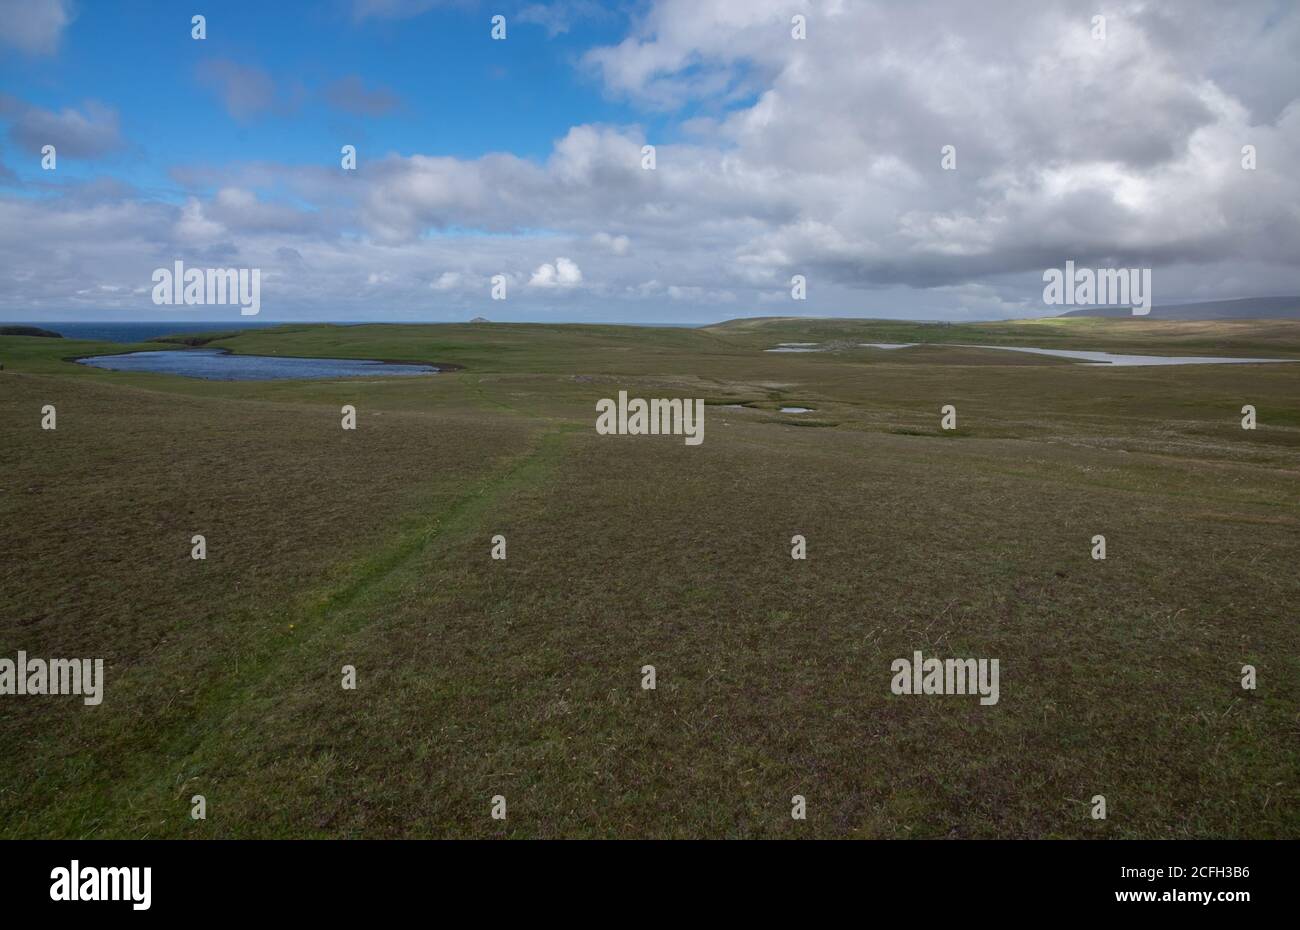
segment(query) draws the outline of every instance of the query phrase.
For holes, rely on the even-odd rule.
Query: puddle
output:
[[[816,408],[810,408],[795,406],[783,406],[778,411],[782,413],[802,413],[811,412]]]
[[[801,343],[781,343],[774,347],[763,351],[769,352],[780,353],[784,352],[788,353],[797,352],[813,352],[822,351],[819,343],[811,342],[803,342]]]

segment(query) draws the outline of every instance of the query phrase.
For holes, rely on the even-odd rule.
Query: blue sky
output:
[[[492,41],[486,5],[452,5],[427,16],[409,19],[356,18],[349,3],[284,3],[231,0],[193,7],[209,10],[207,38],[200,43],[191,38],[190,10],[170,2],[80,3],[58,58],[37,61],[9,55],[0,64],[0,83],[7,92],[51,111],[88,98],[108,101],[120,111],[122,133],[132,145],[96,163],[68,161],[67,178],[85,178],[110,168],[114,176],[160,193],[170,188],[169,167],[180,164],[220,164],[261,159],[295,165],[332,161],[344,140],[369,153],[437,154],[468,158],[499,150],[540,160],[574,122],[640,123],[659,129],[672,127],[666,114],[643,111],[603,95],[596,79],[574,67],[583,49],[617,40],[626,28],[628,15],[611,6],[607,14],[575,21],[553,36],[541,23],[512,21],[519,5],[497,4],[507,16],[507,42]],[[265,71],[275,85],[274,103],[240,118],[231,114],[213,85],[202,78],[204,64],[221,61]],[[360,76],[367,91],[384,91],[396,101],[388,113],[358,114],[340,110],[324,99],[324,88],[347,76]],[[25,181],[42,181],[40,163],[29,159],[9,162]]]
[[[0,0],[0,320],[215,318],[238,309],[154,305],[150,275],[171,266],[260,268],[263,319],[444,321],[474,317],[550,321],[705,322],[750,315],[857,316],[962,320],[1055,315],[1043,299],[1043,273],[1065,265],[1152,269],[1156,304],[1295,293],[1300,275],[1300,174],[1300,9],[1275,0],[1102,3],[1104,36],[1071,0],[895,3],[859,0],[646,0],[619,6],[584,0],[345,0],[199,3]],[[40,152],[47,142],[58,150],[57,168],[44,170]],[[206,15],[207,38],[192,39],[190,16]],[[340,165],[341,146],[357,147],[356,171]],[[506,16],[507,39],[491,38],[493,14]],[[1242,168],[1245,145],[1258,152],[1258,166]],[[943,166],[939,150],[951,144],[959,157]],[[507,299],[494,300],[493,281],[506,281]]]

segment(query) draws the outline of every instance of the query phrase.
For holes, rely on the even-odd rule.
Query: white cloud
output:
[[[196,198],[190,197],[182,208],[179,216],[173,226],[173,233],[178,244],[185,246],[211,244],[227,233],[226,227],[208,217],[204,205]]]
[[[529,282],[529,286],[547,288],[570,288],[575,287],[582,283],[582,273],[577,264],[565,257],[558,257],[554,264],[544,263],[536,268]]]

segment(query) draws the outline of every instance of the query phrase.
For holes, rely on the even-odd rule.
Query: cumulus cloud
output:
[[[612,94],[655,106],[676,106],[735,88],[761,87],[755,102],[701,127],[718,158],[697,168],[719,182],[743,172],[756,214],[767,208],[765,227],[738,245],[735,261],[753,279],[798,268],[855,289],[900,285],[929,288],[1057,265],[1066,258],[1138,264],[1269,258],[1280,263],[1300,242],[1286,215],[1300,192],[1295,176],[1280,170],[1241,171],[1241,144],[1263,145],[1284,165],[1292,165],[1300,139],[1299,86],[1293,56],[1281,50],[1300,41],[1300,17],[1267,4],[1237,4],[1228,15],[1216,4],[1124,4],[1110,9],[1107,39],[1093,39],[1090,16],[1064,1],[1036,4],[1031,17],[1015,4],[821,4],[756,1],[748,4],[667,0],[651,7],[633,36],[585,57]],[[794,11],[808,16],[808,40],[792,40],[788,23]],[[940,148],[956,147],[957,171],[941,171]],[[1285,225],[1292,229],[1279,244],[1272,233]],[[1185,11],[1194,27],[1173,26]],[[1286,81],[1266,80],[1285,70]]]
[[[197,198],[189,198],[181,210],[172,227],[175,239],[181,246],[206,245],[214,242],[225,235],[227,231],[225,226],[209,217],[203,204]]]
[[[582,281],[582,273],[578,265],[568,258],[558,257],[554,264],[544,263],[538,266],[530,278],[529,286],[545,288],[571,288],[580,285]]]

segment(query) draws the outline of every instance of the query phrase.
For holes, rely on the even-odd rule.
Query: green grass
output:
[[[74,698],[0,697],[0,836],[134,837],[635,837],[1297,837],[1300,584],[1293,570],[1300,527],[1300,365],[1101,369],[1037,357],[930,346],[908,360],[869,350],[772,356],[761,350],[783,341],[977,342],[1174,353],[1300,356],[1296,324],[1160,324],[1077,320],[942,327],[872,321],[738,321],[702,330],[584,326],[286,326],[216,340],[234,352],[450,362],[464,370],[423,378],[232,384],[100,371],[62,361],[123,346],[0,336],[0,655],[104,656],[105,703],[92,709]],[[623,388],[633,395],[707,398],[704,445],[667,437],[597,437],[593,404]],[[889,663],[913,652],[1000,658],[1002,701],[891,695]],[[942,404],[958,407],[957,434],[938,429]],[[208,535],[208,561],[189,559],[191,534]],[[189,820],[190,795],[208,797],[209,820]],[[338,429],[343,403],[358,407],[359,430]],[[808,797],[808,821],[790,820],[790,795]],[[793,533],[808,537],[808,561],[788,558]],[[59,430],[40,430],[40,407],[57,405]],[[1107,795],[1108,821],[1088,818],[1092,795]],[[1257,692],[1239,688],[1244,663],[1260,669]],[[1093,534],[1107,535],[1108,560],[1088,557]],[[1239,429],[1244,403],[1258,407],[1258,430]],[[342,665],[357,666],[359,690],[340,689]],[[508,797],[507,821],[487,816],[494,794]],[[495,533],[508,537],[508,560],[488,558]],[[639,669],[656,665],[658,690],[641,691]],[[776,412],[785,404],[816,408],[798,417]]]

